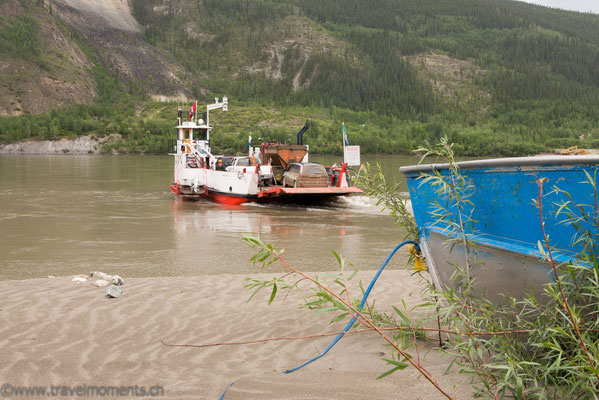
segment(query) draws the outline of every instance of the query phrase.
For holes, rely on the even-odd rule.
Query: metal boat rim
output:
[[[599,155],[551,155],[547,156],[516,157],[489,159],[455,162],[459,169],[494,168],[501,167],[507,168],[532,167],[536,166],[541,167],[557,165],[568,166],[599,164]],[[439,163],[437,164],[426,164],[400,167],[399,172],[406,173],[422,172],[434,170],[444,170],[449,169],[450,163]]]

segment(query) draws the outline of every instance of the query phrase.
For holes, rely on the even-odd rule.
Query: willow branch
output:
[[[545,243],[547,247],[549,259],[551,265],[555,276],[557,285],[563,302],[563,306],[570,318],[572,324],[580,343],[581,348],[585,354],[589,362],[592,369],[596,371],[595,365],[588,351],[580,331],[577,321],[572,312],[571,308],[562,288],[561,279],[557,271],[557,268],[552,253],[548,237],[545,230],[545,226],[543,218],[542,198],[543,192],[543,179],[538,179],[538,203],[540,218],[542,232]],[[599,373],[594,372],[598,380],[599,380]]]

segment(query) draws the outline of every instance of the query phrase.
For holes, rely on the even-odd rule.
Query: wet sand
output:
[[[414,368],[408,368],[382,380],[375,379],[388,368],[381,358],[390,355],[389,347],[374,333],[346,335],[326,357],[292,374],[286,375],[280,372],[298,365],[320,352],[332,338],[323,338],[204,348],[165,347],[162,343],[199,344],[250,340],[283,336],[296,336],[339,331],[346,323],[328,324],[330,316],[320,315],[311,319],[312,312],[298,308],[298,302],[306,293],[293,293],[285,300],[279,299],[268,306],[266,292],[248,303],[249,292],[243,288],[245,275],[212,275],[196,277],[125,278],[124,296],[116,299],[104,298],[104,289],[87,284],[77,285],[67,277],[0,282],[3,299],[0,310],[0,382],[18,386],[45,385],[162,386],[166,398],[216,399],[233,382],[224,399],[426,399],[443,398]],[[380,310],[390,310],[392,304],[401,304],[401,297],[411,307],[420,301],[420,286],[417,278],[410,276],[410,271],[393,270],[383,273],[371,295]],[[448,376],[442,375],[451,360],[437,351],[431,351],[423,363],[456,398],[471,398],[471,390],[464,377],[453,370]],[[361,272],[359,278],[368,283],[374,272]],[[433,341],[425,347],[433,349]]]

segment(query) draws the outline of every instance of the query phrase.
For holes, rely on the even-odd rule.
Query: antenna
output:
[[[228,112],[228,99],[225,95],[222,100],[223,101],[219,103],[219,98],[215,98],[215,102],[216,103],[207,105],[206,118],[206,125],[210,126],[209,125],[209,111],[215,109],[222,108],[224,112]]]

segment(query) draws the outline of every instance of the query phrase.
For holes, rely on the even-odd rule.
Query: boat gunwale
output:
[[[553,155],[549,156],[517,157],[462,161],[454,163],[460,169],[469,169],[509,167],[513,168],[537,166],[540,167],[554,166],[558,165],[563,166],[592,165],[599,165],[599,155],[572,155],[568,156],[558,155]],[[450,163],[441,163],[437,164],[426,164],[400,167],[399,170],[402,174],[407,174],[437,170],[446,170],[450,168]]]

